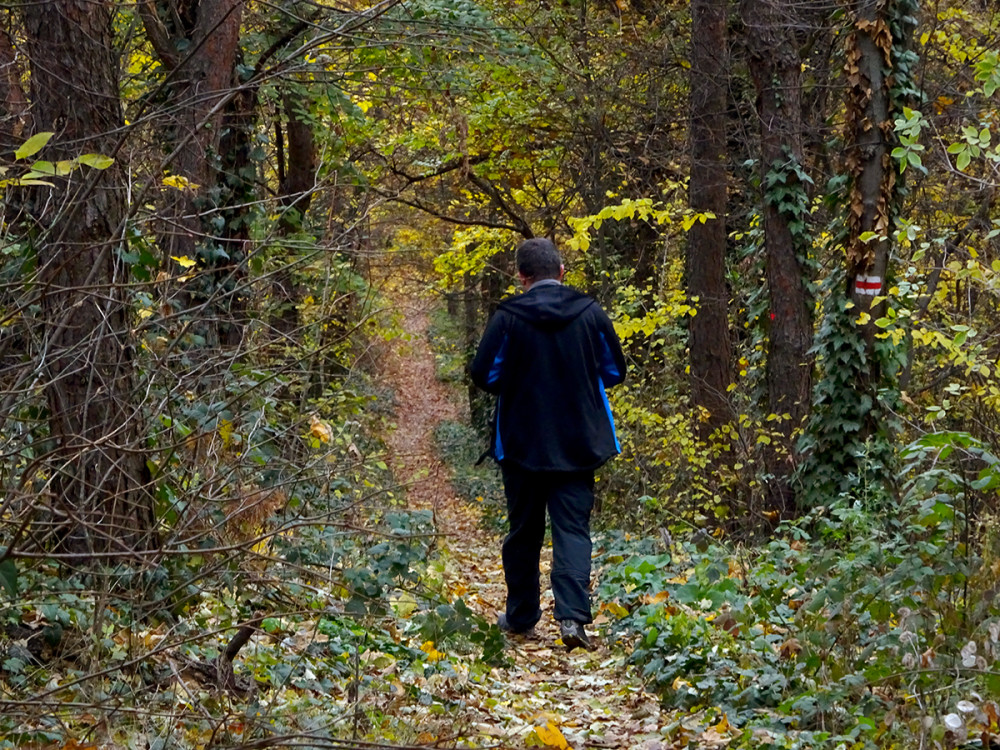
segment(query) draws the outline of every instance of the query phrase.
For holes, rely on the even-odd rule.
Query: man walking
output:
[[[590,517],[594,499],[594,470],[620,451],[605,388],[624,381],[626,366],[620,343],[608,316],[592,298],[562,284],[564,268],[553,242],[539,237],[523,242],[517,249],[517,270],[526,293],[503,300],[488,325],[472,365],[471,377],[478,386],[498,396],[494,417],[491,452],[502,468],[510,530],[503,543],[502,557],[507,589],[506,611],[497,618],[501,630],[528,635],[540,618],[539,557],[544,538],[546,507],[552,523],[553,555],[551,581],[562,640],[566,648],[592,647],[583,626],[592,621],[589,598],[591,563]]]

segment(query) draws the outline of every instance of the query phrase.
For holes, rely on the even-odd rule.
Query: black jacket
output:
[[[595,469],[620,450],[605,389],[624,381],[626,366],[620,343],[608,316],[592,298],[561,284],[534,284],[528,292],[503,300],[489,323],[474,360],[470,376],[479,387],[498,396],[491,448],[493,457],[532,471],[577,471]]]

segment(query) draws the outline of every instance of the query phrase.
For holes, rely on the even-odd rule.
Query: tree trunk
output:
[[[758,96],[758,113],[761,123],[761,163],[764,192],[763,220],[767,282],[771,306],[770,312],[766,377],[769,413],[780,416],[774,423],[778,433],[766,454],[767,468],[773,479],[768,491],[771,508],[784,514],[793,510],[794,497],[789,480],[795,464],[794,436],[809,409],[813,365],[809,353],[812,342],[812,301],[808,292],[805,265],[809,243],[804,221],[808,213],[808,197],[801,177],[803,125],[802,110],[801,62],[794,36],[798,28],[796,4],[772,0],[746,0],[743,9],[747,30],[752,74]]]
[[[0,108],[0,151],[6,152],[15,149],[24,139],[25,121],[28,114],[27,100],[22,85],[22,67],[14,47],[8,28],[0,28]],[[9,14],[3,21],[9,20]]]
[[[691,4],[692,24],[691,69],[691,168],[689,198],[692,211],[712,213],[717,217],[704,223],[696,222],[688,232],[687,277],[689,297],[697,299],[696,314],[689,322],[691,404],[708,412],[708,419],[700,424],[703,438],[733,419],[733,412],[727,390],[732,381],[728,305],[729,295],[725,277],[727,191],[725,114],[727,105],[728,66],[726,32],[726,0],[694,0]]]
[[[34,216],[40,230],[36,243],[45,338],[38,367],[44,373],[50,437],[55,446],[50,457],[50,490],[57,523],[69,532],[63,546],[71,552],[126,554],[154,546],[154,525],[138,408],[132,404],[134,364],[122,284],[123,271],[114,251],[122,235],[125,212],[125,188],[122,171],[116,165],[101,172],[82,167],[63,178],[53,178],[54,188],[39,188]],[[42,155],[53,162],[91,152],[111,155],[124,123],[119,97],[118,60],[112,42],[112,3],[95,0],[40,0],[22,6],[31,70],[32,113],[36,130],[57,133]]]
[[[885,315],[885,298],[873,305],[876,296],[881,294],[888,266],[891,225],[890,211],[895,192],[896,168],[890,157],[893,125],[890,115],[890,92],[885,70],[890,68],[893,41],[884,1],[866,0],[855,6],[854,30],[848,38],[846,56],[846,73],[849,86],[847,111],[849,140],[846,152],[847,170],[853,181],[848,209],[847,272],[848,292],[859,314],[868,312],[869,318],[861,326],[870,362],[872,383],[862,390],[871,390],[880,379],[877,359],[872,356],[877,327],[874,322]],[[862,240],[867,233],[874,239]]]
[[[251,209],[256,200],[256,168],[252,155],[257,119],[257,90],[251,86],[239,89],[227,102],[223,112],[222,131],[219,141],[220,165],[218,189],[219,195],[218,204],[222,218],[222,228],[216,240],[224,254],[220,254],[213,263],[213,286],[219,301],[216,306],[221,314],[218,324],[218,341],[225,346],[235,347],[242,342],[244,329],[248,322],[247,307],[249,275],[247,269],[247,260],[251,243],[250,222],[252,216]]]
[[[480,306],[483,300],[480,290],[480,277],[468,271],[464,274],[463,307],[465,370],[469,372],[476,350],[480,334]],[[493,397],[481,390],[472,383],[470,378],[467,382],[467,392],[470,409],[470,420],[473,427],[483,435],[488,434]]]
[[[311,202],[316,185],[316,173],[317,157],[312,125],[306,114],[306,100],[300,88],[283,92],[282,104],[287,120],[287,156],[286,167],[279,186],[282,210],[280,222],[281,229],[285,234],[301,227],[304,216]]]
[[[220,151],[228,101],[235,96],[235,67],[238,59],[243,0],[143,0],[137,4],[148,38],[162,65],[171,75],[168,105],[163,109],[169,118],[164,130],[172,159],[167,166],[168,171],[187,180],[190,188],[164,192],[165,203],[161,208],[166,218],[159,236],[165,264],[172,257],[201,258],[209,271],[190,282],[181,295],[183,305],[197,320],[196,330],[205,337],[207,346],[218,346],[227,335],[222,329],[233,322],[218,320],[225,313],[227,289],[218,287],[217,267],[231,265],[218,251],[212,238],[221,234],[200,217],[210,216],[217,203],[211,196],[215,188],[227,189]]]

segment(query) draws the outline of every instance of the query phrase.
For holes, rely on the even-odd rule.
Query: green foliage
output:
[[[940,435],[917,444],[907,454],[909,479],[900,504],[889,515],[847,495],[779,528],[775,540],[757,550],[729,550],[718,546],[674,558],[610,550],[601,557],[604,569],[598,591],[610,633],[634,642],[633,659],[661,690],[665,701],[694,712],[712,707],[744,730],[735,747],[835,747],[841,743],[874,748],[944,731],[957,700],[992,694],[1000,655],[1000,619],[988,587],[995,550],[978,555],[961,541],[967,519],[961,511],[963,484],[941,465],[954,450],[970,450],[985,462],[976,479],[983,487],[997,485],[997,459],[963,435]]]
[[[12,598],[17,594],[18,588],[18,572],[17,567],[13,560],[5,559],[0,562],[0,587],[6,590],[8,595]]]
[[[793,236],[796,247],[801,254],[800,261],[805,268],[809,264],[805,249],[812,245],[808,233],[811,212],[810,201],[806,191],[813,181],[803,166],[793,154],[785,153],[786,159],[782,162],[775,162],[764,176],[763,186],[765,200],[779,211],[786,219],[789,231]]]
[[[920,154],[926,148],[918,142],[922,128],[927,124],[920,112],[904,106],[901,117],[895,120],[895,132],[901,144],[892,150],[891,156],[900,162],[900,173],[904,172],[909,164],[910,165],[926,174],[927,169],[923,166]]]
[[[435,359],[435,373],[437,378],[443,382],[454,383],[464,382],[467,355],[462,344],[462,337],[458,329],[459,321],[454,317],[441,310],[436,310],[432,315],[432,321],[427,333]]]
[[[15,177],[5,177],[10,167],[0,167],[0,189],[17,186],[25,187],[38,186],[50,187],[54,184],[45,178],[62,177],[70,174],[81,166],[85,166],[99,170],[107,169],[114,163],[114,159],[101,154],[87,153],[73,159],[54,162],[43,160],[34,161],[24,167],[25,171]],[[14,151],[14,158],[18,161],[28,159],[41,151],[56,133],[49,131],[43,131],[31,136]]]
[[[895,437],[897,429],[897,397],[891,388],[883,387],[873,391],[877,383],[891,383],[899,369],[898,352],[892,345],[891,339],[876,348],[873,361],[849,303],[837,292],[828,297],[827,309],[817,336],[816,354],[821,374],[814,389],[812,410],[809,422],[798,448],[805,458],[799,471],[800,499],[806,507],[826,504],[846,493],[865,496],[877,506],[891,503]]]

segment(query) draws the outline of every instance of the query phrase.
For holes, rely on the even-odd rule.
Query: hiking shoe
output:
[[[560,623],[560,633],[563,644],[568,650],[581,647],[587,650],[592,650],[593,646],[586,633],[582,623],[570,620],[562,620]]]
[[[535,638],[535,631],[534,626],[524,630],[516,630],[511,627],[507,620],[507,617],[505,613],[500,613],[497,618],[497,627],[503,632],[527,638]]]

